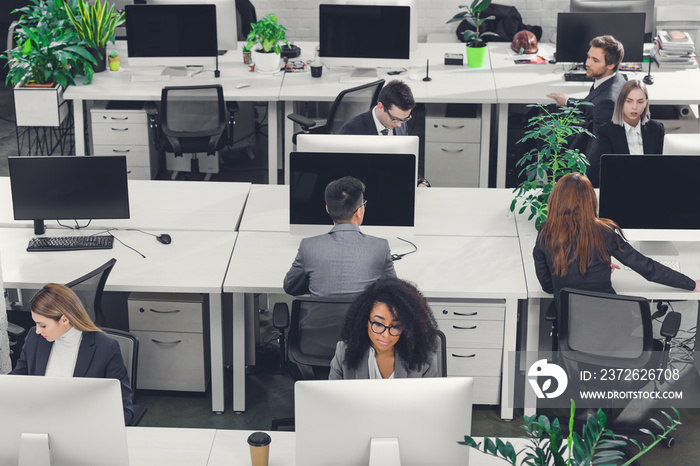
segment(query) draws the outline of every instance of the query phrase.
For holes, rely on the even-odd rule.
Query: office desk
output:
[[[480,186],[484,187],[488,186],[491,104],[497,103],[496,92],[488,58],[483,68],[467,68],[464,45],[460,43],[419,43],[413,60],[407,71],[395,76],[389,76],[387,72],[401,67],[382,68],[378,70],[378,79],[384,79],[388,82],[394,79],[402,80],[410,86],[416,102],[433,103],[467,103],[482,104],[481,124]],[[334,67],[336,68],[324,68],[322,78],[312,78],[310,73],[286,73],[279,96],[284,105],[284,116],[293,113],[293,104],[297,101],[317,101],[332,102],[341,91],[361,85],[361,83],[340,83],[341,76],[349,74],[352,70],[348,68]],[[287,118],[285,124],[285,167],[289,166],[289,153],[293,150],[292,139],[295,124]],[[444,53],[461,53],[464,57],[465,66],[444,65]],[[313,59],[316,43],[310,42],[297,42],[303,52],[300,59],[307,60]],[[430,60],[430,82],[421,81],[426,74],[426,60]],[[285,170],[285,183],[289,182],[288,170]]]
[[[511,189],[451,188],[419,188],[416,194],[416,224],[413,234],[418,235],[445,236],[517,236],[514,214],[508,210],[513,195]],[[252,185],[239,230],[241,231],[289,231],[289,186]]]
[[[128,180],[130,219],[100,219],[92,221],[88,228],[92,231],[109,228],[136,228],[146,230],[156,229],[168,232],[174,230],[225,231],[237,231],[252,183],[169,181],[141,180]],[[0,227],[24,227],[33,228],[33,221],[14,221],[10,182],[9,177],[0,177]],[[69,231],[57,225],[56,221],[46,221],[48,235],[62,235]],[[70,221],[64,221],[63,224],[72,226]],[[86,224],[87,220],[79,223]]]
[[[83,111],[83,102],[106,100],[160,101],[162,88],[168,86],[185,86],[219,84],[223,86],[225,99],[231,101],[268,101],[268,125],[269,129],[268,152],[268,179],[270,183],[277,183],[278,126],[277,119],[277,104],[283,73],[275,75],[267,75],[249,72],[249,67],[242,62],[241,43],[237,50],[233,50],[218,58],[221,78],[214,78],[212,70],[205,71],[198,75],[185,77],[174,76],[167,82],[131,82],[131,74],[160,74],[162,67],[129,67],[125,41],[117,41],[116,46],[108,46],[108,52],[116,49],[122,58],[120,70],[115,72],[107,71],[95,74],[91,85],[83,85],[82,81],[67,88],[64,94],[65,99],[74,101],[74,112],[76,155],[86,155],[84,123],[90,119]],[[235,86],[244,83],[250,86],[239,89]]]
[[[170,231],[173,243],[164,246],[151,236],[135,231],[115,231],[115,237],[144,254],[145,258],[115,241],[114,249],[64,252],[26,252],[26,246],[34,231],[27,228],[0,228],[0,252],[2,271],[5,288],[40,288],[48,282],[66,283],[96,268],[112,258],[118,259],[106,284],[106,291],[204,293],[209,295],[211,363],[212,411],[219,412],[224,411],[222,313],[222,285],[237,236],[236,232]],[[163,231],[152,231],[157,235]]]
[[[515,349],[518,300],[527,297],[518,241],[517,237],[416,236],[409,239],[417,245],[418,251],[395,263],[397,275],[415,283],[428,300],[438,302],[447,300],[468,301],[495,300],[503,306],[504,312],[502,360],[504,369],[500,381],[501,416],[505,419],[513,419],[512,403],[514,374],[507,370],[509,357]],[[252,318],[252,293],[283,293],[283,279],[295,257],[301,237],[284,232],[262,232],[246,231],[239,233],[223,288],[225,293],[232,293],[233,307],[234,375],[234,411],[243,411],[245,407],[245,362],[246,344],[251,345],[251,337],[246,338],[246,321]],[[388,238],[392,252],[407,252],[413,248],[395,238]]]
[[[564,93],[576,98],[585,98],[590,89],[591,82],[564,82],[563,74],[568,70],[568,65],[560,64],[514,64],[513,54],[508,43],[492,43],[488,45],[498,101],[498,112],[497,187],[505,187],[508,123],[508,108],[510,104],[552,104],[555,100],[545,97],[551,93]],[[655,83],[649,87],[650,99],[653,104],[700,104],[700,89],[697,85],[700,80],[700,69],[674,70],[662,70],[658,68],[651,68]],[[551,60],[555,49],[554,44],[539,43],[539,55]],[[646,64],[645,70],[638,72],[625,72],[630,79],[642,79],[646,74]]]

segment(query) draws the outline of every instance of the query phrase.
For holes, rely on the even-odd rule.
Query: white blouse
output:
[[[378,365],[375,354],[376,354],[374,349],[371,345],[369,349],[368,363],[369,375],[369,379],[381,379],[383,378]],[[395,374],[395,370],[388,378],[393,379]]]
[[[630,155],[643,155],[643,142],[642,138],[641,129],[642,124],[640,122],[634,127],[623,121],[623,126],[625,130],[628,146],[629,151]]]
[[[63,335],[53,342],[46,369],[45,376],[62,377],[72,377],[74,373],[75,367],[82,338],[82,332],[72,327],[67,331]]]

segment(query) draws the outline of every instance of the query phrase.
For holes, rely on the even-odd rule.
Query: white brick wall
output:
[[[287,38],[294,41],[310,40],[318,41],[318,6],[321,2],[317,0],[253,0],[258,17],[271,13],[277,14],[280,23],[288,28]],[[524,23],[530,25],[540,25],[543,29],[543,42],[555,42],[556,32],[556,13],[569,11],[569,0],[494,0],[495,3],[515,6],[523,18]],[[418,40],[424,42],[428,33],[454,33],[457,23],[449,24],[444,23],[460,10],[458,5],[467,3],[472,0],[415,0],[419,17],[418,30]],[[657,6],[671,6],[684,5],[697,6],[700,0],[656,0]]]

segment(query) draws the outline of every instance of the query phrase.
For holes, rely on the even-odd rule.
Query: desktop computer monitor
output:
[[[371,69],[376,76],[376,67],[406,67],[410,64],[411,38],[411,7],[406,5],[384,4],[380,2],[373,4],[320,4],[319,9],[319,56],[322,63],[328,66],[346,66],[361,69]]]
[[[645,42],[650,42],[652,37],[655,33],[655,0],[570,0],[570,13],[644,13],[645,15]]]
[[[556,51],[555,56],[557,62],[582,63],[586,61],[587,53],[590,47],[589,43],[595,37],[603,35],[612,35],[624,45],[624,62],[634,62],[638,63],[643,61],[643,54],[645,19],[645,13],[558,13],[557,22]]]
[[[439,378],[300,381],[295,384],[296,464],[308,466],[353,466],[369,464],[370,452],[377,454],[380,446],[389,444],[388,450],[394,459],[397,452],[402,466],[448,466],[467,465],[470,448],[456,443],[471,433],[473,379],[464,377]]]
[[[204,4],[213,4],[216,8],[217,38],[219,53],[229,50],[236,50],[238,41],[237,32],[237,13],[235,0],[147,0],[147,4],[152,5],[164,5],[193,4],[197,5]]]
[[[126,18],[128,61],[129,66],[167,66],[165,73],[182,74],[182,70],[177,71],[167,70],[170,68],[191,66],[215,67],[218,55],[216,9],[213,4],[171,4],[167,5],[125,5]]]
[[[684,241],[700,239],[700,210],[695,203],[700,197],[700,185],[697,180],[697,175],[700,171],[700,157],[691,155],[607,155],[601,157],[599,204],[599,214],[601,218],[608,218],[616,222],[623,230],[628,239],[642,242],[639,246],[646,255],[677,255],[669,241]],[[669,181],[660,184],[658,180]]]
[[[25,457],[26,454],[49,455],[51,465],[92,466],[96,465],[111,466],[129,466],[129,458],[120,385],[117,379],[109,379],[0,375],[0,411],[2,418],[0,425],[0,465],[18,465],[21,451],[24,464],[43,464],[35,457]]]
[[[126,156],[37,156],[35,157],[9,157],[8,161],[14,216],[15,220],[35,220],[35,234],[44,234],[44,220],[77,220],[130,218],[126,161]]]
[[[292,152],[290,158],[290,231],[295,234],[319,234],[327,232],[334,224],[326,211],[324,195],[325,189],[329,182],[347,176],[352,176],[361,180],[366,185],[365,198],[368,202],[362,228],[366,232],[377,234],[389,234],[410,233],[415,224],[416,166],[416,155],[411,153],[397,154],[384,153]],[[382,139],[377,136],[371,136],[375,139]]]
[[[348,148],[352,148],[353,153],[380,153],[415,154],[417,163],[419,152],[419,137],[414,135],[397,137],[380,137],[372,135],[322,134],[299,134],[297,137],[297,151],[302,152],[347,152]]]

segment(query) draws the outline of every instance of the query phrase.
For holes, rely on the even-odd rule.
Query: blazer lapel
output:
[[[644,154],[654,154],[656,151],[654,147],[656,141],[652,141],[652,135],[649,129],[650,124],[643,124],[641,128],[641,132],[643,145],[643,150]]]
[[[95,349],[95,332],[83,332],[73,376],[76,377],[84,377],[86,374],[94,355]]]
[[[42,337],[40,337],[37,346],[35,364],[36,364],[35,371],[36,375],[42,376],[45,375],[47,365],[50,354],[53,344],[53,342],[49,342]]]

